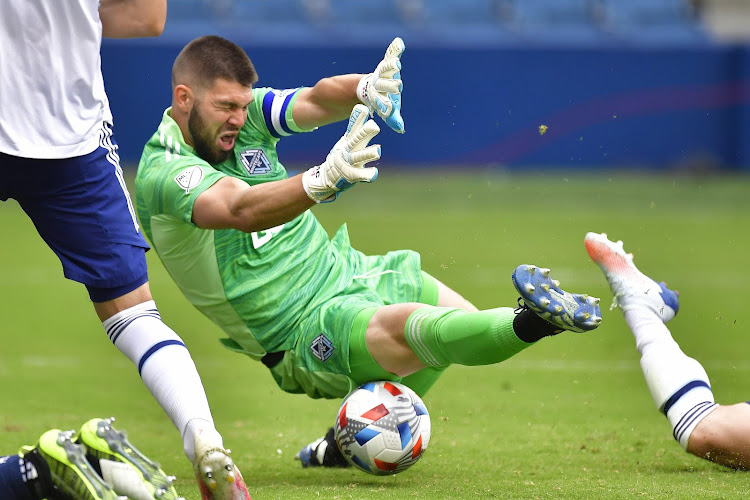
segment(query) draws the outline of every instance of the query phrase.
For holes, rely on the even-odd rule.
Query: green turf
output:
[[[750,476],[721,468],[685,454],[672,438],[667,420],[655,410],[642,378],[633,342],[619,311],[608,311],[611,295],[597,266],[589,260],[582,243],[586,231],[606,231],[613,239],[623,239],[641,269],[681,290],[681,312],[671,325],[684,350],[704,363],[720,403],[750,400],[746,309],[750,236],[750,177],[692,177],[679,174],[656,176],[621,172],[585,177],[552,172],[525,175],[488,173],[400,175],[391,170],[370,186],[359,186],[332,204],[313,209],[331,233],[347,221],[353,246],[369,254],[410,247],[422,252],[424,268],[483,308],[516,304],[509,275],[517,264],[530,263],[550,267],[565,289],[602,296],[604,322],[596,332],[548,338],[501,365],[476,368],[452,367],[425,399],[434,424],[431,444],[422,461],[400,476],[378,478],[352,470],[302,470],[293,455],[332,424],[338,403],[280,393],[263,366],[224,350],[217,341],[221,333],[183,299],[153,254],[149,254],[152,289],[164,319],[185,339],[201,372],[217,424],[249,484],[255,500],[318,498],[358,499],[529,498],[736,498],[746,495]],[[0,204],[3,243],[0,247],[1,307],[3,314],[0,377],[4,396],[0,414],[0,451],[11,454],[50,427],[73,428],[92,416],[116,416],[135,444],[178,477],[178,491],[189,500],[199,499],[177,432],[142,385],[134,367],[110,343],[96,319],[82,287],[61,278],[60,265],[14,202]]]

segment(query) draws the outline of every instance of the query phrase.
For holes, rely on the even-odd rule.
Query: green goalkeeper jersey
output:
[[[164,265],[183,293],[193,305],[225,331],[249,355],[258,359],[266,353],[292,349],[295,339],[293,332],[306,310],[322,303],[346,288],[352,279],[353,272],[348,261],[352,250],[344,230],[332,240],[311,212],[307,211],[285,224],[262,231],[247,233],[236,230],[205,230],[191,223],[193,204],[198,196],[224,176],[234,176],[252,185],[284,179],[288,174],[277,157],[276,144],[281,136],[304,131],[294,123],[291,112],[300,89],[282,91],[266,88],[253,89],[254,100],[248,110],[247,119],[237,138],[233,155],[221,164],[212,165],[201,159],[185,141],[179,128],[167,109],[157,130],[146,145],[139,164],[136,180],[137,210],[143,229]]]

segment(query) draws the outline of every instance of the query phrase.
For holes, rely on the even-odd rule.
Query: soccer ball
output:
[[[379,381],[366,383],[349,394],[344,400],[339,410],[334,427],[336,441],[345,458],[356,467],[368,473],[376,475],[387,475],[399,473],[410,467],[421,458],[428,445],[431,432],[431,421],[425,405],[416,393],[404,385],[396,382]]]

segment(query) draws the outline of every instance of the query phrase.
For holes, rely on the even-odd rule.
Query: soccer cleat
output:
[[[513,284],[519,293],[524,304],[542,318],[564,330],[579,332],[589,331],[598,327],[602,319],[598,298],[583,294],[572,294],[562,290],[558,281],[550,278],[550,270],[530,265],[521,265],[516,268],[512,275]]]
[[[91,463],[97,465],[101,473],[119,494],[127,496],[132,500],[181,500],[172,484],[176,477],[166,475],[159,464],[148,458],[130,443],[125,432],[115,429],[112,425],[116,418],[112,417],[105,419],[96,418],[84,423],[74,440],[85,447]]]
[[[614,242],[610,241],[605,233],[600,234],[589,232],[585,238],[585,245],[588,252],[593,261],[598,264],[604,273],[614,294],[614,299],[610,310],[618,306],[624,311],[635,308],[646,308],[654,312],[665,323],[673,318],[679,309],[679,302],[678,293],[667,288],[664,283],[657,283],[637,269],[633,261],[633,255],[625,253],[622,241]]]
[[[232,460],[230,451],[215,443],[211,443],[203,433],[195,433],[195,456],[194,469],[200,488],[202,500],[252,500],[241,473]]]
[[[304,447],[294,458],[300,461],[303,467],[347,467],[352,466],[344,457],[337,445],[334,434],[334,429],[330,428],[324,437],[318,439]]]
[[[72,440],[75,431],[62,431],[57,428],[44,433],[35,447],[25,447],[21,449],[21,455],[35,466],[38,471],[44,471],[48,470],[55,490],[63,498],[69,498],[75,500],[127,500],[127,498],[118,496],[112,488],[97,472],[87,459],[85,448]]]

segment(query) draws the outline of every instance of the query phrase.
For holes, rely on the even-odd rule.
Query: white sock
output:
[[[651,311],[641,308],[634,308],[625,312],[625,318],[634,335],[638,350],[641,355],[641,367],[650,392],[657,408],[666,415],[673,429],[673,435],[686,450],[690,435],[699,422],[716,408],[707,373],[699,362],[685,355],[672,337],[670,332],[657,315]]]
[[[634,336],[638,351],[642,356],[645,350],[652,344],[656,345],[667,344],[673,344],[679,348],[673,339],[669,330],[660,318],[652,311],[643,307],[637,307],[624,311],[625,320]]]
[[[188,424],[194,420],[202,422],[202,427],[216,432],[204,389],[195,365],[187,349],[179,336],[162,322],[154,301],[148,301],[123,311],[105,320],[103,325],[110,339],[118,349],[122,352],[137,366],[143,382],[167,414],[182,436],[185,453],[189,459],[193,460],[194,448],[192,432],[187,432]]]

